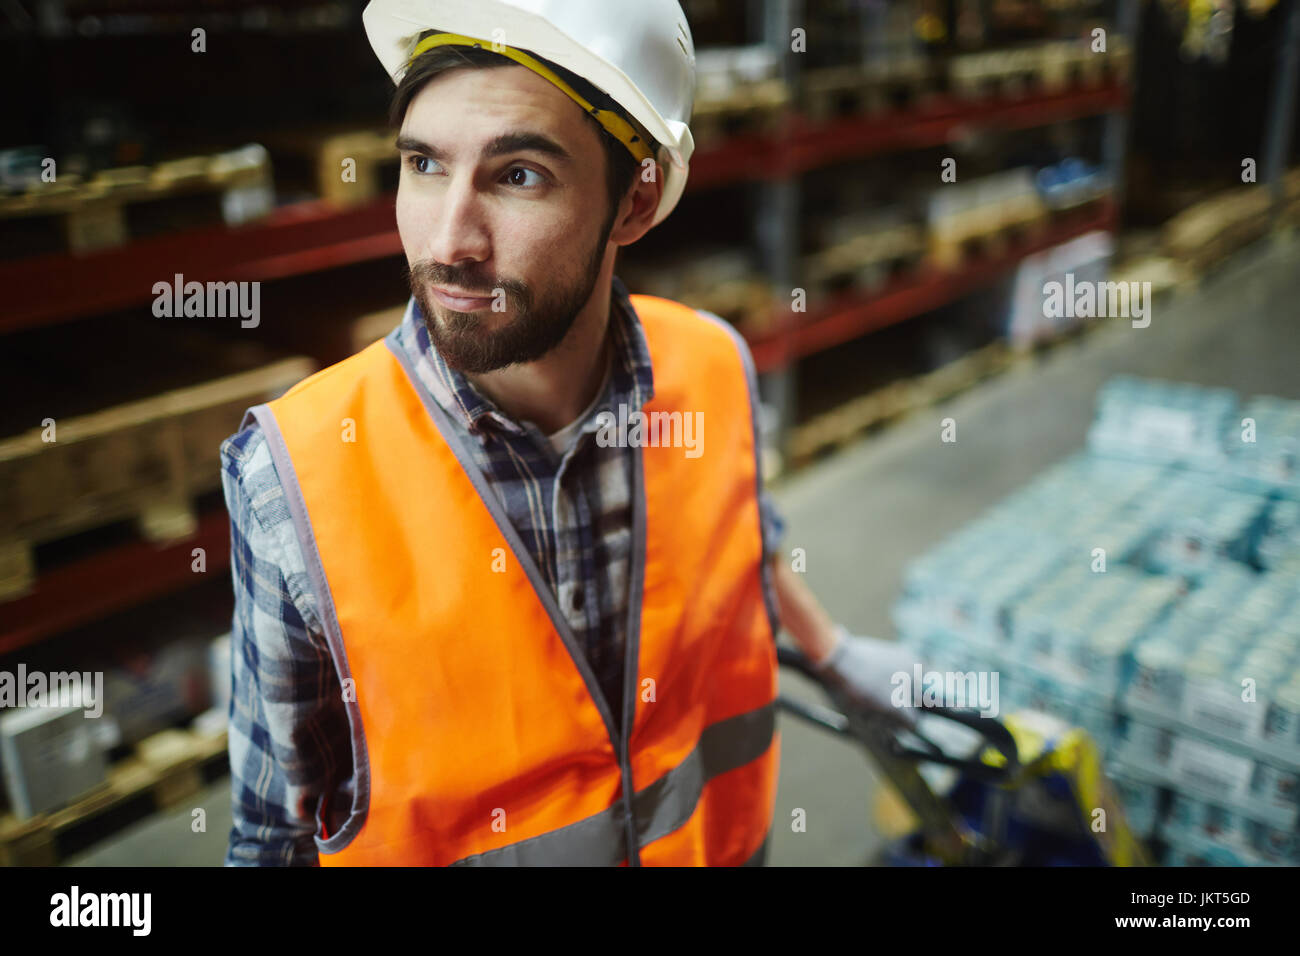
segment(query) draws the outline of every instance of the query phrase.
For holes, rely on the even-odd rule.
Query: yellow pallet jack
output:
[[[778,664],[811,679],[824,692],[834,709],[781,695],[777,706],[805,721],[851,739],[864,748],[915,818],[915,830],[892,842],[879,861],[891,865],[933,866],[1150,865],[1149,853],[1128,826],[1114,788],[1101,770],[1101,759],[1094,742],[1084,730],[1054,723],[1033,712],[1010,714],[1003,719],[983,716],[973,708],[925,707],[925,714],[963,725],[978,734],[979,743],[967,754],[951,754],[918,729],[909,729],[897,714],[864,711],[853,705],[840,689],[814,670],[800,651],[778,646]],[[922,764],[943,765],[955,771],[955,783],[938,793],[920,770]]]

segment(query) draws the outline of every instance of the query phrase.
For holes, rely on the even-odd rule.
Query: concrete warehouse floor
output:
[[[889,615],[906,564],[1058,459],[1081,447],[1091,420],[1095,391],[1110,375],[1121,372],[1232,387],[1245,395],[1267,393],[1300,400],[1300,243],[1280,242],[1249,251],[1194,293],[1155,303],[1150,328],[1134,329],[1122,319],[1050,353],[1043,362],[1028,363],[792,476],[776,492],[789,524],[785,547],[806,549],[808,581],[834,616],[858,633],[893,637]],[[770,865],[857,865],[866,862],[880,845],[870,816],[877,783],[864,753],[829,733],[782,714],[782,764]],[[202,793],[196,805],[207,808],[207,832],[192,834],[190,806],[153,818],[71,861],[75,865],[210,865],[223,857],[230,820],[228,779]],[[783,692],[816,701],[817,691],[798,676],[783,675]],[[950,416],[957,421],[957,442],[940,442],[940,419]],[[806,832],[791,832],[794,809],[806,811]]]

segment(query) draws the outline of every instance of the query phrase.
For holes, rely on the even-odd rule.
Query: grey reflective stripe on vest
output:
[[[635,803],[641,847],[676,830],[687,821],[694,812],[705,784],[714,777],[751,762],[764,754],[771,745],[775,724],[775,702],[762,707],[715,723],[704,730],[694,751],[677,767],[637,793]]]
[[[771,746],[775,725],[775,702],[713,724],[704,730],[695,749],[681,763],[658,780],[636,793],[634,801],[641,848],[685,825],[696,810],[705,784],[716,776],[745,765],[762,756]],[[623,826],[624,808],[621,798],[606,810],[578,822],[514,844],[459,860],[455,865],[502,866],[519,865],[617,865],[627,857]],[[753,858],[745,865],[758,865]]]
[[[766,862],[770,841],[770,830],[769,833],[762,843],[749,860],[745,862],[742,866],[747,867],[761,867],[766,866]]]

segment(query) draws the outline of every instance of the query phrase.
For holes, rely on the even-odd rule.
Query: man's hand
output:
[[[849,634],[843,627],[837,627],[835,641],[829,654],[814,666],[815,670],[845,694],[854,705],[863,709],[896,717],[909,727],[915,729],[917,716],[911,705],[910,693],[903,706],[896,706],[891,699],[895,687],[894,675],[902,672],[910,678],[917,659],[912,651],[896,642]]]
[[[893,675],[901,671],[911,676],[917,659],[914,653],[896,642],[851,635],[834,622],[808,587],[782,560],[774,559],[771,565],[782,625],[792,636],[804,655],[824,678],[834,683],[858,706],[897,717],[907,726],[916,728],[916,713],[913,707],[894,707],[891,702]]]

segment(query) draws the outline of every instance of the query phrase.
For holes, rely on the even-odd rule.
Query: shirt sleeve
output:
[[[769,489],[764,486],[759,496],[759,501],[763,530],[764,554],[765,560],[769,560],[779,552],[785,534],[786,524],[777,504]]]
[[[254,421],[223,443],[221,450],[223,490],[231,522],[231,570],[234,593],[232,637],[232,694],[229,727],[233,822],[225,866],[317,866],[317,813],[322,796],[350,780],[352,771],[349,730],[336,670],[315,613],[315,600],[281,486],[264,436]]]

